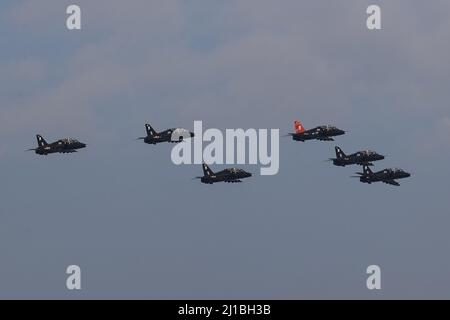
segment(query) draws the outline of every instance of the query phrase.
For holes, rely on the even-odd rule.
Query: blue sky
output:
[[[43,0],[39,1],[3,1],[0,5],[0,132],[1,189],[0,216],[0,255],[2,263],[0,298],[449,298],[450,260],[448,255],[450,126],[449,87],[450,22],[448,1],[433,1],[432,5],[419,1],[280,1],[193,1],[188,3],[173,0],[149,1],[76,1],[82,8],[83,30],[74,33],[65,29],[65,9],[72,1]],[[282,134],[292,131],[295,118],[308,128],[322,124],[332,124],[349,131],[334,143],[296,143],[286,138],[280,140],[280,173],[274,177],[256,176],[243,183],[208,186],[190,180],[202,172],[199,166],[174,166],[170,160],[171,145],[148,146],[133,140],[143,134],[146,121],[158,129],[179,126],[192,129],[194,120],[203,120],[204,128],[279,128]],[[349,177],[360,168],[336,168],[323,161],[334,155],[333,145],[339,145],[347,153],[370,147],[388,157],[375,168],[401,167],[414,174],[397,188],[382,184],[364,185]],[[34,146],[37,132],[50,141],[69,135],[89,144],[87,149],[72,155],[42,157],[22,151]],[[75,293],[65,289],[65,268],[70,264],[81,265],[83,289]],[[365,28],[365,9],[374,2],[381,5],[383,30],[371,32]],[[374,292],[365,289],[366,266],[377,263],[382,269],[382,291]],[[258,172],[258,166],[245,166],[249,171]]]

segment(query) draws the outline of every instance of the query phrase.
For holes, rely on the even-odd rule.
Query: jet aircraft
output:
[[[29,151],[35,151],[36,154],[42,155],[46,155],[56,153],[72,153],[77,152],[78,149],[86,148],[86,144],[82,143],[77,140],[73,139],[61,139],[55,142],[49,144],[45,140],[41,135],[37,135],[38,148],[26,150]]]
[[[345,154],[340,147],[336,146],[335,148],[336,158],[331,158],[328,160],[333,161],[333,165],[345,167],[347,165],[353,165],[355,164],[360,165],[364,165],[373,166],[372,162],[382,160],[386,157],[370,150],[361,151],[348,155]]]
[[[204,176],[200,177],[196,177],[195,179],[200,179],[202,183],[208,184],[212,184],[218,182],[237,183],[242,182],[241,179],[247,178],[252,176],[252,174],[245,171],[241,169],[235,168],[231,168],[225,169],[216,173],[215,173],[209,168],[207,164],[203,163],[203,168]]]
[[[138,138],[138,140],[144,140],[145,143],[150,144],[155,144],[165,142],[174,143],[183,141],[184,138],[188,138],[194,137],[194,133],[182,128],[171,128],[161,132],[157,132],[148,124],[145,125],[146,128],[147,136]]]
[[[363,167],[363,172],[357,172],[358,176],[353,176],[359,178],[361,182],[370,184],[373,182],[381,182],[392,185],[397,186],[401,186],[395,179],[409,178],[411,174],[401,169],[391,168],[386,169],[376,172],[372,172],[369,166],[365,165]]]
[[[334,141],[333,136],[339,136],[345,134],[345,131],[339,129],[334,126],[319,126],[312,129],[306,130],[300,122],[299,120],[294,122],[295,133],[291,133],[287,134],[292,137],[294,141],[300,141],[304,142],[308,140],[333,141]]]

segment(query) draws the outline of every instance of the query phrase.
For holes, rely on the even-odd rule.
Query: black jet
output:
[[[252,174],[245,171],[241,169],[235,168],[231,168],[225,169],[216,173],[215,173],[203,162],[203,168],[204,176],[200,177],[196,177],[196,179],[200,179],[202,183],[208,184],[212,184],[218,182],[237,183],[242,182],[241,179],[248,178],[252,176]]]
[[[347,165],[362,165],[373,166],[372,162],[382,160],[385,158],[384,156],[379,154],[376,152],[369,150],[361,151],[348,155],[345,154],[340,147],[336,146],[335,148],[336,158],[331,158],[328,160],[333,161],[333,165],[345,167]]]
[[[344,135],[346,132],[333,126],[319,126],[312,129],[306,130],[300,122],[301,121],[295,121],[294,124],[295,129],[295,133],[288,133],[296,141],[300,141],[304,142],[308,140],[332,141],[334,141],[333,137],[336,136]]]
[[[77,152],[78,149],[86,148],[86,144],[82,143],[77,140],[73,139],[61,139],[55,142],[49,144],[45,140],[41,135],[37,135],[38,148],[34,149],[30,149],[27,151],[35,151],[36,154],[42,155],[46,155],[56,153],[72,153]]]
[[[147,136],[138,138],[138,140],[144,140],[145,143],[150,144],[155,144],[165,142],[174,143],[183,141],[183,139],[188,138],[194,137],[194,133],[182,128],[172,128],[161,132],[157,132],[148,124],[145,125]]]
[[[363,172],[357,172],[358,176],[353,176],[359,178],[361,182],[370,184],[373,182],[381,182],[392,185],[397,186],[401,186],[395,179],[409,178],[411,174],[401,169],[391,168],[385,169],[377,172],[373,172],[368,165],[364,165]]]

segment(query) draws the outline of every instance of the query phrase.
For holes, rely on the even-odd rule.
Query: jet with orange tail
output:
[[[334,126],[319,126],[312,129],[306,130],[298,120],[294,122],[295,133],[289,133],[289,136],[292,136],[293,140],[300,141],[304,142],[308,140],[333,141],[334,141],[333,136],[339,136],[345,134],[345,131],[339,129]]]

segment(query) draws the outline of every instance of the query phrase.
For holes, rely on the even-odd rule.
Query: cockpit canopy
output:
[[[362,151],[363,154],[368,156],[370,155],[374,155],[377,154],[373,151],[369,150],[364,150],[366,151]]]
[[[79,141],[75,139],[69,138],[64,138],[66,139],[62,139],[58,142],[60,142],[64,144],[70,144],[79,143]]]
[[[397,168],[389,168],[391,169],[386,169],[386,172],[388,172],[392,174],[400,173],[404,173],[405,171],[403,169]]]
[[[326,125],[324,126],[323,126],[318,127],[323,130],[334,130],[338,129],[334,126]]]

